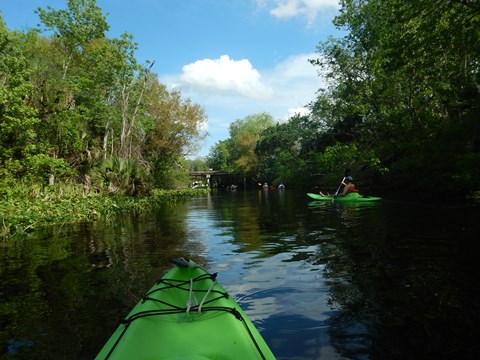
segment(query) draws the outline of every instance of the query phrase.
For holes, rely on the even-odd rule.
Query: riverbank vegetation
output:
[[[332,39],[318,44],[318,57],[310,61],[327,79],[326,85],[318,91],[318,96],[310,105],[311,114],[307,116],[298,115],[264,130],[255,145],[256,162],[252,162],[247,172],[270,183],[284,182],[289,185],[337,184],[344,174],[344,170],[349,167],[360,185],[373,185],[386,191],[411,192],[438,196],[438,193],[464,195],[480,191],[480,3],[472,1],[442,1],[430,0],[412,1],[396,0],[387,2],[379,0],[360,1],[344,0],[340,14],[334,20],[335,25],[347,34],[342,38]],[[213,166],[220,164],[228,169],[240,170],[237,165],[239,154],[229,150],[236,141],[231,130],[231,138],[216,144],[207,161]]]
[[[22,236],[40,227],[50,225],[62,225],[68,223],[91,221],[95,221],[101,218],[108,219],[114,216],[127,213],[140,214],[153,209],[161,204],[173,203],[180,200],[197,196],[203,196],[208,193],[209,189],[157,190],[153,190],[150,196],[137,197],[121,195],[110,195],[88,192],[80,185],[76,184],[64,185],[45,186],[19,185],[8,187],[2,187],[0,194],[0,237],[7,237],[14,234],[18,236]]]
[[[181,92],[168,90],[158,79],[154,71],[154,62],[138,63],[135,54],[137,46],[131,34],[125,33],[117,38],[108,38],[106,34],[109,28],[106,18],[94,0],[68,0],[66,10],[37,8],[41,28],[21,32],[8,30],[0,14],[0,213],[2,234],[9,234],[15,229],[27,229],[40,224],[93,219],[99,214],[107,215],[119,208],[127,210],[145,206],[146,195],[153,204],[159,199],[157,189],[172,189],[174,194],[181,196],[189,181],[186,158],[202,140],[205,135],[202,129],[206,119],[203,108],[182,97]]]

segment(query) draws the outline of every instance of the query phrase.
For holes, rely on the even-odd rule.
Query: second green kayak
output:
[[[216,280],[216,274],[210,274],[191,260],[182,258],[172,261],[177,265],[162,277],[133,309],[113,334],[101,350],[96,359],[169,359],[174,360],[229,359],[276,359],[260,334],[237,303]]]
[[[313,199],[321,201],[325,201],[348,202],[367,202],[378,201],[382,199],[381,197],[377,197],[361,195],[359,193],[355,192],[350,192],[352,193],[349,193],[344,196],[325,196],[320,194],[312,193],[307,193],[307,197],[308,196]]]

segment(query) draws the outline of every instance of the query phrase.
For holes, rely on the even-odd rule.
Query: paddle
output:
[[[342,180],[340,185],[337,190],[335,194],[335,196],[338,196],[338,193],[340,189],[346,178],[345,176]]]

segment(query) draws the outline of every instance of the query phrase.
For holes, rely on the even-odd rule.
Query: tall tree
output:
[[[121,116],[120,142],[118,151],[119,156],[127,158],[134,156],[138,158],[139,152],[134,153],[135,142],[137,139],[139,125],[137,121],[142,104],[142,100],[147,84],[147,78],[150,68],[146,68],[138,64],[135,57],[135,53],[138,45],[134,42],[131,34],[123,33],[120,39],[114,39],[113,41],[118,53],[119,65],[115,68],[116,74],[116,78],[118,82],[116,91],[117,101]]]
[[[98,143],[92,137],[92,114],[87,111],[94,102],[92,95],[89,96],[90,104],[86,103],[82,95],[86,90],[85,86],[95,84],[94,80],[87,83],[86,78],[94,78],[98,68],[93,67],[88,69],[84,66],[88,59],[87,50],[92,43],[106,40],[105,33],[109,27],[104,16],[94,0],[68,0],[67,9],[56,10],[48,6],[45,10],[39,7],[36,11],[47,32],[52,34],[50,38],[36,37],[34,32],[28,37],[25,50],[32,70],[32,81],[36,89],[32,102],[39,110],[39,115],[42,119],[42,124],[37,130],[44,152],[55,158],[64,158],[73,164],[77,164],[83,152],[91,153],[92,143]],[[96,94],[95,86],[90,94]]]
[[[63,62],[64,77],[65,77],[71,62],[76,55],[83,52],[84,48],[90,41],[104,37],[109,28],[107,21],[100,8],[96,4],[96,0],[67,0],[67,9],[61,10],[56,10],[49,6],[45,9],[39,8],[36,11],[47,30],[52,31],[54,35],[54,41],[58,41],[64,53]]]
[[[243,174],[251,174],[256,172],[258,161],[255,151],[256,144],[261,138],[262,131],[269,127],[273,126],[274,122],[272,116],[267,113],[259,113],[246,116],[244,119],[238,119],[231,123],[229,131],[232,144],[232,151],[231,156],[236,169]]]
[[[202,129],[207,119],[203,108],[197,104],[192,103],[190,99],[183,99],[178,91],[168,91],[165,85],[159,83],[157,79],[150,75],[148,89],[145,95],[145,110],[149,115],[148,130],[145,138],[144,157],[152,164],[154,176],[157,186],[173,186],[175,175],[180,170],[186,172],[182,160],[194,150],[196,145],[202,142],[206,134]]]
[[[6,28],[0,13],[0,177],[11,175],[20,176],[26,172],[25,165],[22,161],[27,157],[35,153],[36,139],[35,127],[39,120],[36,110],[29,103],[33,90],[32,84],[29,80],[30,73],[28,68],[27,61],[22,50],[22,36],[18,33],[12,33]]]
[[[232,161],[233,143],[231,139],[219,140],[210,150],[207,160],[209,167],[215,170],[220,170],[229,172],[234,170],[234,166]]]
[[[307,182],[311,171],[308,166],[312,159],[319,130],[316,123],[307,116],[296,115],[291,118],[285,123],[277,124],[264,130],[261,135],[261,139],[257,143],[255,150],[259,163],[258,177],[272,183],[286,182],[292,184],[299,184]]]

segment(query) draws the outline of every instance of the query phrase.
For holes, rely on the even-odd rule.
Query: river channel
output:
[[[1,359],[92,359],[122,319],[139,299],[170,266],[168,258],[182,256],[190,257],[212,272],[218,272],[218,280],[237,301],[257,327],[278,359],[480,359],[480,279],[478,243],[480,236],[480,206],[473,204],[452,205],[420,203],[385,199],[378,203],[358,205],[311,201],[302,191],[282,190],[219,192],[160,208],[149,214],[131,214],[109,221],[45,228],[22,239],[0,240],[0,323]]]

